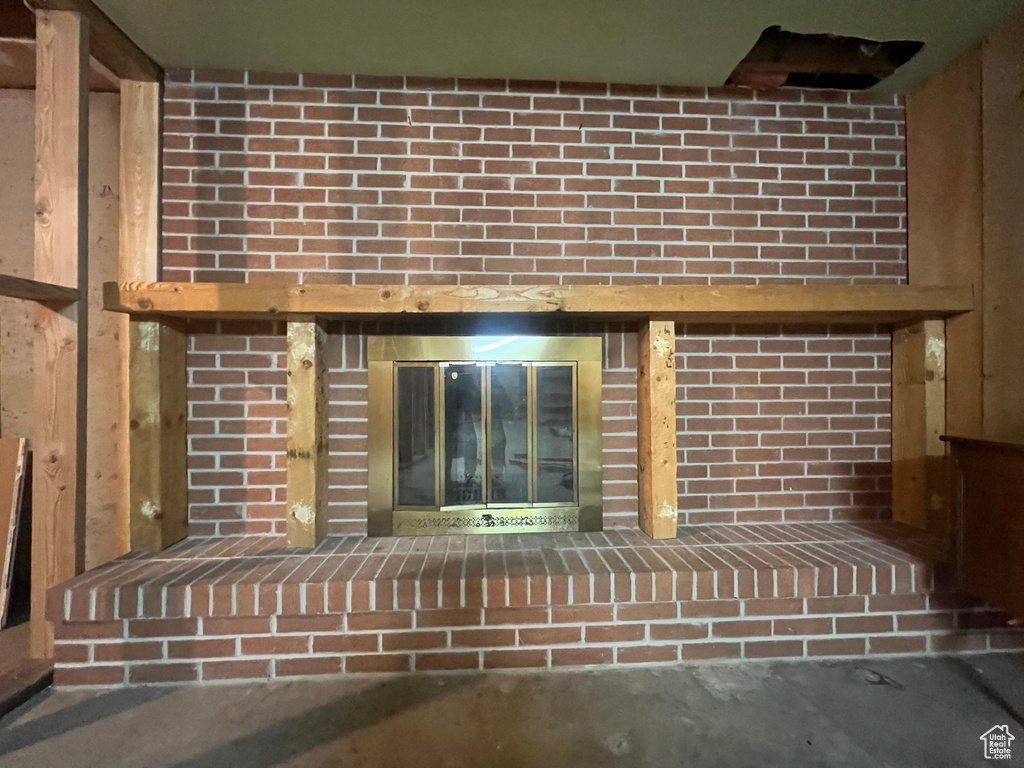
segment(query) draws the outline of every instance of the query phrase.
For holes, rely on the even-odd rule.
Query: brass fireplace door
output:
[[[592,337],[412,337],[372,337],[369,341],[369,530],[371,535],[424,535],[460,533],[536,532],[601,530],[601,338]]]

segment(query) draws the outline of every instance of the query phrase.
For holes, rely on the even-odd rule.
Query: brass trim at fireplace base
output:
[[[476,533],[580,532],[580,510],[576,507],[521,507],[507,508],[479,507],[475,508],[461,508],[456,511],[437,511],[395,510],[393,516],[393,535],[406,536],[466,534]]]
[[[602,425],[601,421],[602,341],[600,337],[552,337],[506,336],[436,337],[380,336],[368,338],[369,409],[368,440],[369,487],[368,500],[368,531],[371,536],[584,531],[597,531],[602,529]],[[396,408],[397,365],[475,363],[571,364],[574,371],[573,403],[574,407],[575,494],[572,503],[548,504],[534,503],[536,491],[531,464],[530,503],[514,504],[496,502],[450,507],[401,507],[397,505]],[[435,500],[441,501],[443,456],[440,433],[443,428],[443,401],[439,377],[435,379],[435,483]],[[530,401],[530,428],[532,434],[535,403]],[[484,451],[489,476],[490,451]],[[481,407],[485,418],[489,418],[486,407]]]

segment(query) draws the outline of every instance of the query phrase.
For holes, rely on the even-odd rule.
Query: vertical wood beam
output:
[[[129,476],[127,491],[132,550],[161,550],[187,536],[188,526],[186,449],[187,379],[186,367],[187,335],[182,322],[131,320],[123,352],[128,362],[129,381],[124,408],[129,416]],[[119,273],[122,281],[144,281],[160,279],[160,203],[162,142],[161,123],[161,85],[156,82],[123,80],[121,84]]]
[[[981,435],[984,382],[982,377],[983,321],[980,300],[982,289],[982,138],[981,47],[976,45],[954,60],[907,97],[908,278],[911,286],[948,285],[973,285],[977,310],[948,319],[944,329],[936,321],[894,330],[892,408],[893,518],[947,537],[952,532],[945,446],[937,442],[936,430],[966,435]]]
[[[983,43],[982,101],[983,131],[983,192],[984,352],[984,433],[986,437],[1011,441],[1024,440],[1024,301],[1024,218],[1021,214],[1024,186],[1024,101],[1021,94],[1024,81],[1024,50],[1021,45],[1024,28],[1024,11],[1019,11],[991,34]]]
[[[940,438],[945,431],[946,369],[945,331],[943,321],[934,320],[893,329],[892,448],[893,515],[896,520],[948,536],[948,486],[945,445]]]
[[[677,471],[675,344],[675,327],[673,321],[649,320],[641,324],[638,336],[639,347],[638,380],[638,448],[639,526],[649,536],[656,539],[673,538],[677,535],[678,502]]]
[[[53,628],[44,616],[47,589],[81,572],[84,565],[85,535],[85,453],[87,313],[83,304],[87,291],[88,191],[88,24],[79,14],[63,11],[37,12],[35,220],[34,268],[36,280],[79,288],[83,299],[60,309],[38,305],[34,340],[35,380],[32,549],[31,649],[34,656],[43,657],[52,654]]]
[[[186,368],[187,336],[182,322],[170,320],[147,321],[131,319],[129,330],[129,451],[130,473],[129,485],[131,550],[162,550],[188,535],[187,475],[187,375]]]
[[[325,356],[326,331],[322,321],[310,318],[289,321],[287,327],[287,394],[288,412],[287,435],[287,535],[289,547],[313,547],[326,536],[327,516],[327,465],[328,461]]]

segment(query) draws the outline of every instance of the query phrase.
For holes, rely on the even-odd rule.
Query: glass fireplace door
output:
[[[575,369],[574,363],[547,364],[526,362],[395,363],[395,506],[414,509],[507,508],[577,504],[576,467],[577,463]]]
[[[601,347],[599,338],[521,337],[372,337],[369,352],[369,528],[371,535],[426,535],[444,533],[600,530],[601,517]]]

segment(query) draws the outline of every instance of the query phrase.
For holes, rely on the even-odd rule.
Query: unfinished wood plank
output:
[[[186,359],[187,335],[182,324],[171,320],[132,320],[130,324],[129,393],[129,461],[130,467],[129,498],[131,549],[159,551],[184,538],[188,532],[187,474],[186,460],[187,382]]]
[[[78,301],[79,295],[77,288],[51,284],[30,279],[7,275],[0,275],[0,296],[56,304],[64,304]]]
[[[326,332],[323,323],[311,318],[303,320],[293,320],[288,322],[287,385],[288,419],[287,432],[287,538],[290,547],[313,547],[326,536],[327,514],[327,429],[325,356]]]
[[[547,313],[619,320],[653,317],[693,322],[750,323],[883,323],[943,317],[972,309],[974,305],[971,287],[843,286],[762,285],[750,286],[453,286],[283,285],[208,283],[129,283],[105,286],[105,305],[108,310],[140,314],[164,314],[189,317],[264,318],[293,314],[374,317],[415,314],[522,314]]]
[[[948,480],[945,445],[940,438],[945,431],[946,361],[944,327],[942,322],[935,320],[894,329],[893,336],[892,455],[893,519],[945,536],[950,533],[950,520],[947,512]]]
[[[27,440],[19,438],[0,438],[0,629],[6,625],[10,598],[10,591],[13,574],[13,560],[17,538],[23,491],[25,480]]]
[[[187,336],[182,325],[157,321],[133,323],[122,352],[129,361],[128,411],[129,415],[129,511],[132,550],[161,550],[187,535],[187,471],[185,465],[186,368]],[[160,268],[159,227],[161,140],[160,83],[123,80],[122,84],[120,126],[120,184],[119,271],[121,280],[157,280]]]
[[[1024,101],[1020,94],[1024,77],[1024,12],[1019,12],[985,40],[983,51],[984,257],[984,432],[987,438],[1024,439],[1024,300],[1024,269],[1021,264],[1024,251],[1024,218],[1021,214],[1021,202],[1024,198]]]
[[[117,94],[103,93],[90,96],[89,209],[88,351],[90,374],[88,394],[85,568],[91,569],[129,551],[128,470],[126,390],[127,386],[127,358],[123,351],[128,333],[127,317],[102,310],[102,283],[119,277],[118,255],[119,207],[118,195],[120,99]]]
[[[946,430],[959,434],[983,434],[982,333],[983,329],[982,160],[981,46],[977,45],[961,54],[907,97],[908,267],[910,285],[974,285],[977,303],[974,311],[948,318],[945,331],[948,368],[946,382]]]
[[[638,455],[639,527],[649,536],[656,539],[676,537],[678,511],[676,415],[675,328],[673,321],[653,320],[641,324],[638,336],[639,349],[638,374]]]
[[[41,304],[36,306],[34,442],[32,553],[32,653],[37,656],[51,655],[53,628],[44,615],[47,589],[81,572],[84,566],[86,362],[87,314],[75,303],[58,310]],[[35,279],[75,288],[87,283],[88,201],[87,173],[88,163],[88,24],[76,13],[58,11],[37,13],[36,164],[35,183]]]
[[[160,82],[163,78],[163,70],[144,52],[90,0],[26,0],[27,5],[37,11],[58,11],[79,13],[87,22],[90,30],[89,45],[93,56],[119,78]]]
[[[121,84],[120,127],[120,221],[119,232],[120,254],[120,280],[159,280],[159,224],[161,165],[161,83],[123,80]]]

